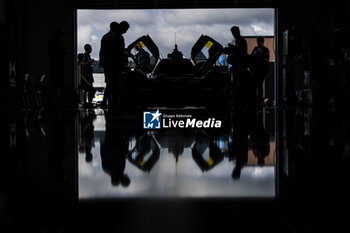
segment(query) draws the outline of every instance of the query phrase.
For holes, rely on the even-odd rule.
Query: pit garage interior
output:
[[[139,0],[103,1],[84,0],[78,1],[0,0],[0,94],[1,98],[0,209],[0,232],[168,232],[347,232],[349,213],[349,164],[350,88],[349,76],[350,44],[350,1],[251,1],[165,0],[143,1]],[[273,105],[265,107],[257,113],[262,126],[270,135],[268,140],[269,152],[263,164],[256,162],[252,138],[258,133],[249,134],[249,144],[246,140],[236,142],[232,132],[210,131],[198,136],[202,140],[192,141],[189,136],[177,131],[154,134],[142,130],[133,112],[119,112],[108,119],[118,131],[108,131],[110,149],[107,145],[107,129],[92,123],[98,118],[105,118],[97,113],[91,115],[88,110],[78,109],[75,90],[77,68],[76,63],[77,9],[189,9],[193,8],[275,8],[275,68]],[[67,50],[63,65],[64,69],[63,105],[50,106],[50,74],[47,45],[52,38],[54,27],[64,28],[66,32],[64,46]],[[151,159],[136,163],[132,152],[143,139],[148,140],[154,150]],[[102,156],[102,150],[113,150],[125,141],[129,136],[129,156],[126,165],[117,158]],[[225,124],[229,122],[240,130],[251,123],[246,115],[229,111]],[[205,141],[213,151],[226,148],[225,152],[205,160],[196,151]],[[104,188],[99,183],[100,173],[110,181],[113,171],[119,174],[119,180],[112,180],[111,195],[103,196]],[[152,179],[159,181],[158,186],[149,187],[147,192],[136,195],[129,191],[151,184]],[[245,150],[248,158],[244,161],[237,156],[231,160],[230,153],[231,148]],[[171,183],[176,179],[182,180],[177,184],[185,190],[183,196]],[[87,190],[93,190],[97,198],[81,198]],[[243,164],[241,179],[231,170]],[[214,186],[207,193],[203,193],[201,189],[206,184]],[[35,90],[33,99],[26,99],[24,93]],[[95,183],[86,183],[80,176],[96,179]],[[29,90],[26,81],[32,79],[38,80]],[[167,171],[162,170],[160,165],[172,162]],[[259,189],[264,190],[268,185],[269,193],[260,196]],[[203,114],[184,110],[178,110],[184,114]],[[114,197],[116,190],[122,190],[121,196]],[[165,150],[173,157],[162,156]],[[171,193],[162,193],[168,186]],[[85,152],[89,146],[93,154]],[[190,174],[200,174],[193,179]],[[188,174],[191,179],[181,179]],[[130,136],[129,131],[136,132]],[[40,99],[34,96],[39,93]]]

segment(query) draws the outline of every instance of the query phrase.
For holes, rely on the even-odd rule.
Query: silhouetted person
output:
[[[120,46],[122,48],[122,52],[117,56],[120,56],[120,64],[117,65],[118,69],[118,78],[113,86],[113,90],[112,97],[114,94],[115,98],[115,104],[120,105],[122,100],[121,101],[122,91],[122,71],[125,70],[128,65],[128,55],[126,51],[124,38],[123,35],[124,34],[129,30],[130,26],[128,22],[126,21],[122,21],[119,25],[119,29],[118,33]]]
[[[136,61],[138,65],[141,70],[147,73],[150,72],[150,54],[138,45],[135,46],[136,51],[138,51],[136,55]]]
[[[106,107],[106,104],[120,104],[121,82],[121,76],[123,68],[127,65],[127,58],[125,54],[125,44],[123,34],[126,33],[130,26],[126,21],[123,21],[119,24],[113,21],[110,25],[110,31],[102,37],[101,41],[100,58],[100,63],[104,69],[105,76],[106,88],[102,105]]]
[[[77,57],[78,61],[78,68],[80,72],[80,85],[79,87],[80,89],[83,93],[83,97],[82,101],[84,105],[85,104],[86,98],[86,94],[84,88],[85,83],[87,83],[87,81],[82,72],[82,62],[84,58],[84,53],[78,53]]]
[[[245,59],[242,59],[238,56],[228,56],[228,62],[231,66],[230,71],[231,71],[233,96],[234,106],[240,109],[244,109],[255,108],[256,104],[256,97],[255,78],[254,74],[249,70]]]
[[[114,75],[113,72],[114,71],[113,66],[116,62],[115,54],[118,49],[116,43],[117,45],[117,36],[119,24],[116,22],[111,22],[110,24],[110,28],[109,32],[104,35],[101,40],[100,52],[99,53],[100,64],[104,69],[104,73],[106,86],[104,92],[104,96],[103,101],[101,105],[103,108],[107,107],[107,103],[111,101],[110,92],[111,79],[112,80]]]
[[[241,36],[239,27],[235,26],[234,26],[230,29],[234,39],[232,42],[232,44],[229,44],[229,48],[230,46],[232,50],[232,54],[237,55],[235,56],[243,57],[247,55],[247,43],[245,39]]]
[[[95,88],[93,86],[94,79],[93,76],[93,69],[92,65],[95,61],[96,60],[92,59],[90,55],[92,51],[92,48],[90,44],[85,44],[84,48],[85,52],[82,57],[82,58],[79,63],[81,67],[81,88],[83,89],[84,93],[84,102],[85,106],[90,107],[92,107],[92,101],[96,92]],[[86,93],[88,98],[87,104],[86,101]]]
[[[65,29],[57,27],[54,31],[54,35],[53,39],[49,42],[48,47],[48,53],[50,69],[51,84],[53,93],[53,105],[58,104],[60,96],[64,83],[64,59],[67,52],[65,48],[63,48],[62,43],[63,36],[64,36],[66,32]]]
[[[230,66],[232,85],[233,99],[235,107],[244,108],[249,108],[256,104],[256,90],[254,81],[254,75],[249,68],[249,65],[247,61],[247,43],[245,39],[240,34],[240,29],[236,26],[231,27],[231,32],[234,38],[232,44],[229,44],[227,48],[224,49],[224,53],[228,53],[227,61]]]
[[[251,54],[255,58],[255,67],[253,67],[256,77],[256,82],[258,99],[260,101],[264,100],[263,99],[263,83],[265,79],[269,69],[269,64],[268,64],[270,57],[269,49],[268,48],[264,46],[264,38],[262,37],[258,37],[257,40],[257,45],[253,50]]]
[[[264,39],[263,37],[259,37],[255,40],[257,41],[257,46],[255,47],[254,48],[251,54],[253,56],[259,57],[263,59],[264,61],[269,62],[270,55],[269,50],[265,45],[264,47]]]

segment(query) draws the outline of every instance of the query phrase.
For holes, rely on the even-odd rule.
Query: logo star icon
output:
[[[156,118],[159,122],[159,116],[161,116],[161,112],[160,114],[158,109],[156,112],[157,113],[153,113],[151,114],[153,117],[151,121],[152,123]]]

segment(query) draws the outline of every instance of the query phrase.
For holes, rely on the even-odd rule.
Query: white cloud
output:
[[[258,33],[262,31],[263,29],[258,25],[252,25],[253,30]]]
[[[264,23],[256,23],[255,25],[255,23],[251,25],[251,28],[254,30],[254,34],[259,35],[272,35],[274,29],[269,27]]]
[[[98,36],[94,35],[91,36],[92,41],[100,41],[100,38]]]
[[[82,25],[78,27],[78,49],[79,51],[83,51],[84,50],[83,48],[86,43],[91,43],[91,38],[94,31],[91,25]]]

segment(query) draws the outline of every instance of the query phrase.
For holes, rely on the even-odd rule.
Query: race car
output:
[[[183,54],[178,49],[176,44],[172,53],[168,54],[167,58],[160,58],[158,47],[148,35],[144,35],[128,46],[127,51],[130,58],[129,64],[130,69],[124,72],[123,82],[123,103],[145,105],[150,106],[181,107],[192,106],[227,105],[230,98],[230,74],[227,66],[217,66],[215,63],[222,54],[223,50],[223,46],[207,35],[201,35],[192,48],[191,53],[191,58],[184,58]]]

